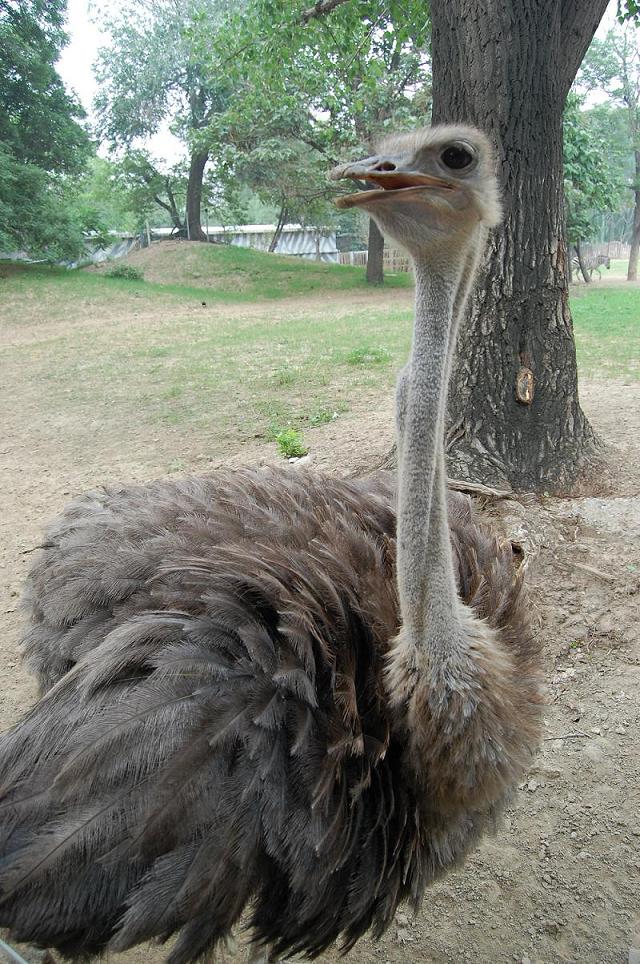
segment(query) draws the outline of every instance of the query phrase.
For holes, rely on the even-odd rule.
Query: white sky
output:
[[[57,67],[67,87],[75,91],[90,117],[93,98],[98,90],[92,67],[97,55],[98,47],[107,40],[91,19],[91,7],[95,13],[96,0],[68,0],[67,30],[71,40],[64,50]],[[169,131],[165,130],[154,137],[147,145],[157,159],[164,158],[172,163],[184,156],[184,151],[180,143]],[[611,1],[597,33],[600,37],[615,24],[616,0]],[[111,0],[109,7],[111,12],[126,4],[124,0]]]

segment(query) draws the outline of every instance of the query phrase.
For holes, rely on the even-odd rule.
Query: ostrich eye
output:
[[[454,144],[445,148],[440,155],[440,159],[444,166],[452,170],[463,170],[470,167],[475,162],[475,155],[470,148],[462,144]]]

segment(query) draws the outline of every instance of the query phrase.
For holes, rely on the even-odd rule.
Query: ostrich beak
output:
[[[328,176],[333,180],[349,179],[369,182],[377,185],[377,189],[360,191],[356,193],[337,197],[334,202],[338,208],[349,208],[366,205],[392,193],[397,200],[413,200],[426,189],[449,192],[457,190],[457,185],[447,180],[409,168],[398,158],[374,156],[357,162],[344,164],[333,169]]]

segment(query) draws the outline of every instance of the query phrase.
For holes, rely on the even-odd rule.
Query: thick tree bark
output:
[[[449,400],[449,474],[492,484],[510,483],[514,488],[561,489],[574,481],[595,449],[595,436],[578,402],[576,358],[568,296],[562,169],[562,114],[567,92],[608,2],[604,0],[498,0],[488,5],[477,0],[432,0],[433,50],[433,122],[470,122],[487,131],[497,147],[497,162],[504,192],[505,223],[492,236],[488,256],[460,338]]]
[[[640,249],[640,151],[635,151],[635,183],[637,188],[634,192],[635,203],[634,212],[634,218],[629,260],[627,276],[627,280],[636,282],[638,273],[638,264]]]
[[[188,182],[187,186],[186,217],[189,237],[191,241],[207,241],[206,235],[202,228],[201,221],[201,207],[203,176],[209,153],[205,151],[194,151],[191,156]]]
[[[384,280],[384,268],[383,264],[384,246],[384,238],[373,219],[369,219],[368,252],[367,258],[366,279],[368,284],[377,285],[383,284]]]

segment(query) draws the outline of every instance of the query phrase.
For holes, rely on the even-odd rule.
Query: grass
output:
[[[573,316],[579,371],[590,377],[640,379],[640,288],[621,285],[621,287],[599,287],[573,294],[571,305]]]
[[[349,292],[365,288],[363,269],[296,263],[292,266],[314,285],[327,268],[336,273],[324,284],[331,289],[350,283],[343,300],[273,300],[254,310],[252,294],[241,303],[221,309],[209,292],[203,307],[198,289],[107,278],[93,272],[67,272],[39,267],[16,270],[1,269],[3,326],[11,332],[2,363],[12,374],[11,393],[22,396],[25,408],[43,409],[68,423],[100,422],[101,430],[124,422],[147,433],[160,434],[169,429],[194,428],[200,435],[233,447],[255,438],[270,439],[287,427],[298,432],[328,423],[352,408],[355,397],[364,408],[369,399],[391,389],[395,373],[409,349],[411,297],[400,296],[399,304],[385,292],[376,293],[374,303],[364,309],[349,301]],[[268,269],[280,260],[263,255],[257,260]]]
[[[139,311],[142,305],[155,303],[159,309],[188,304],[199,308],[218,303],[239,304],[306,296],[323,292],[337,293],[368,289],[363,268],[316,262],[270,255],[258,251],[223,245],[194,244],[175,250],[179,242],[168,242],[148,250],[135,252],[116,266],[107,263],[99,269],[73,270],[43,265],[16,265],[0,262],[0,285],[4,296],[19,298],[35,305],[46,304],[48,321],[65,321],[83,310],[104,314],[105,309]],[[387,274],[387,288],[409,288],[413,280],[407,273]],[[28,323],[32,313],[26,312],[22,317]],[[136,273],[144,274],[144,280],[135,278]]]
[[[238,303],[304,296],[318,291],[344,291],[367,288],[364,268],[311,261],[298,258],[269,255],[259,251],[224,245],[188,244],[177,242],[165,242],[146,250],[138,251],[115,263],[106,263],[96,268],[72,271],[45,265],[0,265],[0,273],[11,288],[24,286],[40,288],[50,293],[57,289],[80,297],[98,292],[107,300],[119,294],[135,290],[146,299],[159,296]],[[412,279],[405,273],[387,274],[387,284],[391,287],[411,287]]]
[[[349,352],[346,359],[349,364],[354,365],[374,365],[388,363],[392,357],[389,351],[385,348],[365,346],[358,346]]]
[[[67,272],[39,267],[17,270],[0,267],[0,323],[4,329],[3,370],[8,371],[6,417],[47,428],[54,438],[58,431],[81,451],[81,431],[109,433],[116,439],[129,430],[160,438],[171,432],[206,440],[206,451],[227,451],[255,438],[270,440],[286,429],[307,435],[350,411],[363,412],[391,393],[395,375],[409,351],[412,310],[410,292],[376,290],[366,300],[349,297],[364,287],[362,269],[295,263],[295,286],[285,283],[280,296],[255,307],[255,287],[233,295],[238,304],[214,305],[235,300],[188,286],[110,279],[93,272]],[[640,378],[640,288],[621,286],[583,286],[571,291],[580,372],[589,376]],[[344,285],[342,299],[298,297],[306,276],[311,292],[327,268],[325,287]],[[260,256],[261,270],[279,272],[278,259]],[[169,470],[180,471],[183,463],[179,459]]]

